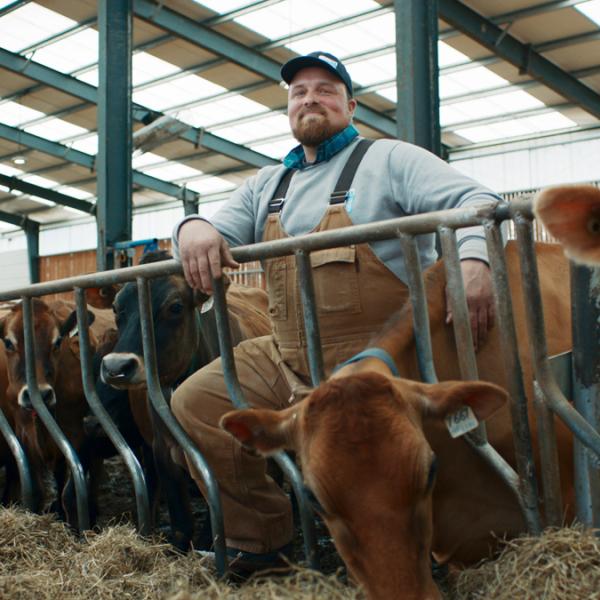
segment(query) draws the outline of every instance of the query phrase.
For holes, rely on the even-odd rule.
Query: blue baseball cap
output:
[[[348,90],[351,98],[353,95],[353,88],[351,79],[343,63],[336,57],[328,52],[317,51],[306,55],[293,58],[284,64],[281,69],[281,78],[288,84],[290,84],[297,72],[308,67],[319,67],[327,70],[339,78],[345,85]]]

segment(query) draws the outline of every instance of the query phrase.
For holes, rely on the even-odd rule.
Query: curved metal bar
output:
[[[32,478],[28,460],[26,455],[8,420],[0,408],[0,430],[15,459],[19,474],[21,490],[21,502],[26,509],[33,511],[34,507]]]
[[[504,246],[500,229],[496,223],[490,221],[484,225],[494,294],[499,336],[505,365],[510,402],[513,436],[517,469],[520,481],[521,497],[526,510],[527,523],[529,532],[535,535],[540,534],[543,528],[539,506],[535,463],[533,459],[533,446],[529,424],[528,400],[526,395],[518,349],[518,343],[513,314],[512,300],[510,292]]]
[[[237,375],[231,342],[231,338],[224,287],[222,279],[213,279],[214,302],[219,338],[222,365],[228,392],[233,404],[237,408],[247,408],[249,404],[245,401]],[[297,501],[303,535],[306,559],[310,567],[314,569],[319,569],[319,563],[317,553],[316,535],[314,521],[314,515],[306,496],[302,477],[294,463],[285,452],[278,452],[272,456],[287,477],[291,484]]]
[[[314,286],[310,258],[311,255],[302,250],[296,251],[296,261],[298,276],[298,280],[301,297],[307,342],[309,365],[312,383],[314,387],[318,386],[324,378],[323,356],[320,339],[319,322],[316,307]]]
[[[427,383],[437,383],[438,379],[435,370],[432,347],[428,309],[420,258],[416,243],[415,236],[408,234],[399,234],[399,239],[401,246],[408,279],[408,284],[413,311],[413,328],[419,369],[422,380]]]
[[[461,348],[458,357],[461,375],[464,380],[478,380],[478,373],[469,320],[465,293],[462,278],[455,231],[446,227],[440,227],[438,230],[442,247],[447,281],[447,290],[452,311],[454,331],[457,348]],[[496,471],[502,478],[516,497],[525,519],[528,523],[528,510],[520,493],[519,478],[516,472],[496,450],[488,443],[485,423],[480,423],[477,429],[473,432],[465,435],[468,442]]]
[[[144,473],[135,455],[125,440],[101,402],[96,391],[93,377],[92,360],[90,347],[88,314],[84,288],[75,288],[75,294],[80,347],[80,357],[84,390],[87,401],[93,413],[98,419],[104,430],[122,458],[130,474],[133,483],[137,512],[138,530],[140,534],[147,535],[151,532],[152,526],[150,507]]]
[[[175,439],[184,451],[203,480],[207,490],[207,502],[209,506],[216,566],[219,575],[224,576],[228,567],[226,552],[223,516],[218,483],[215,478],[210,467],[201,453],[173,415],[161,389],[157,366],[156,349],[151,305],[150,288],[148,280],[139,276],[136,280],[138,291],[143,348],[148,394],[153,407],[156,412]]]
[[[85,476],[82,466],[74,450],[53,417],[42,399],[38,385],[35,364],[35,346],[33,325],[32,302],[31,298],[23,297],[23,316],[26,364],[26,376],[28,391],[34,408],[54,441],[65,458],[69,466],[75,487],[78,518],[78,526],[80,533],[90,528],[88,497]]]
[[[592,451],[596,456],[596,460],[600,459],[600,435],[577,411],[563,395],[555,379],[549,363],[544,324],[542,300],[539,285],[539,277],[535,255],[531,219],[520,214],[515,217],[515,221],[521,266],[521,275],[524,294],[527,299],[525,305],[531,350],[534,361],[534,369],[536,378],[543,392],[543,396],[553,412],[559,416],[580,442]]]

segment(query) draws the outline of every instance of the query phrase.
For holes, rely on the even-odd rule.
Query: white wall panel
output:
[[[30,284],[30,278],[27,249],[13,250],[0,252],[0,291],[4,291],[22,287]]]

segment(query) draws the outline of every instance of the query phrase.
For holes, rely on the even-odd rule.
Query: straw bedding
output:
[[[255,579],[241,586],[216,580],[212,562],[197,555],[179,556],[171,552],[168,545],[158,539],[142,540],[130,526],[108,527],[100,533],[87,532],[81,539],[74,536],[65,525],[48,515],[33,515],[18,509],[0,509],[0,599],[41,600],[130,600],[261,600],[265,599],[330,600],[365,600],[360,591],[343,583],[335,574],[325,575],[298,568],[290,576]],[[451,576],[444,594],[448,600],[517,600],[521,599],[568,600],[600,599],[600,539],[580,527],[547,531],[541,538],[525,537],[506,542],[499,558]]]

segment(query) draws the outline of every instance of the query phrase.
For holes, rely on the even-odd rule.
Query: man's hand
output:
[[[222,266],[236,268],[240,265],[234,260],[228,245],[221,235],[210,223],[197,219],[185,222],[178,232],[179,252],[185,277],[190,286],[207,294],[212,294],[212,281],[211,276],[219,279],[222,275]]]
[[[461,268],[475,351],[481,347],[494,323],[495,313],[491,275],[489,267],[486,263],[473,259],[466,259],[461,261]],[[447,323],[452,322],[452,314],[447,291],[446,290]]]

